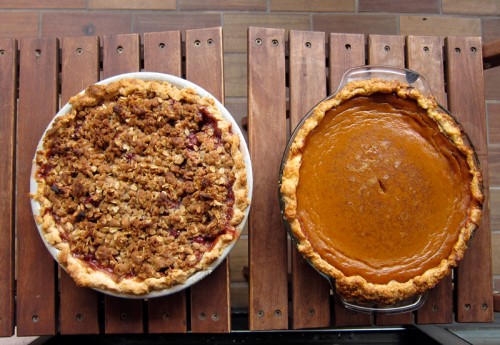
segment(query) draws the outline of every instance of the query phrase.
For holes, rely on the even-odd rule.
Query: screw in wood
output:
[[[349,50],[353,49],[352,48],[351,44],[345,44],[345,49],[349,51]]]
[[[201,41],[199,40],[195,40],[194,43],[195,46],[198,47],[201,45]]]
[[[166,43],[160,43],[159,46],[160,49],[164,49],[166,45],[164,44]]]
[[[42,55],[42,51],[40,49],[36,49],[35,51],[35,55],[38,57]]]
[[[39,321],[39,316],[35,314],[35,315],[32,316],[32,322],[34,323],[38,323]]]
[[[215,321],[219,321],[220,319],[220,317],[218,313],[213,313],[212,316],[212,320]]]
[[[488,305],[485,303],[484,302],[481,306],[482,311],[483,310],[487,310],[488,309]]]
[[[305,45],[306,48],[311,48],[312,46],[311,42],[306,42]]]
[[[4,56],[5,54],[5,50],[0,50],[0,56]]]
[[[457,46],[454,50],[454,52],[458,54],[461,53],[461,49],[458,47]]]
[[[437,305],[433,305],[432,307],[432,311],[435,312],[437,312],[439,310],[439,306]]]
[[[163,321],[164,320],[168,320],[170,315],[167,313],[163,313],[162,316]]]
[[[424,53],[425,52],[429,52],[429,47],[425,46],[423,48]]]
[[[277,39],[273,39],[272,41],[272,45],[274,46],[278,46],[279,45],[279,41]]]
[[[202,311],[199,315],[199,319],[201,320],[205,320],[206,318],[206,314],[203,312]]]
[[[469,304],[465,304],[464,307],[465,310],[469,311],[471,309],[471,305]]]
[[[384,50],[386,53],[390,52],[391,48],[390,46],[386,45],[385,47],[384,45]]]
[[[308,311],[309,316],[311,317],[315,315],[315,310],[314,308],[310,308]]]
[[[277,309],[274,313],[275,317],[281,317],[282,315],[282,314],[281,310]]]
[[[123,312],[120,314],[120,320],[123,320],[121,321],[127,320],[128,316],[127,313]]]
[[[257,38],[255,41],[255,42],[257,45],[261,45],[262,43],[262,39],[261,38]]]
[[[477,52],[477,48],[475,47],[471,47],[470,50],[472,53],[476,53]]]
[[[76,51],[77,54],[80,55],[83,53],[83,49],[81,48],[77,48]]]
[[[263,310],[258,310],[257,312],[257,316],[260,318],[264,317],[265,314]]]
[[[207,40],[207,44],[210,46],[213,45],[214,42],[212,38],[210,38]]]
[[[116,51],[117,51],[118,54],[122,54],[124,52],[124,48],[122,46],[118,46]]]
[[[75,318],[77,322],[78,321],[79,322],[83,321],[83,317],[84,318],[82,314],[76,314]]]

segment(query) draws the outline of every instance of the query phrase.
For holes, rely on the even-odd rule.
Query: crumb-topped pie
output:
[[[223,117],[213,98],[199,95],[193,88],[179,88],[166,81],[125,78],[105,84],[93,85],[71,99],[69,112],[55,118],[41,140],[35,157],[33,175],[36,186],[31,195],[37,207],[35,218],[47,244],[58,250],[57,261],[79,285],[123,295],[143,295],[183,284],[196,272],[214,268],[213,263],[238,239],[249,202],[248,164],[240,148],[241,141],[230,121]]]
[[[401,81],[372,78],[352,81],[331,97],[318,104],[295,131],[284,159],[280,189],[283,213],[299,250],[315,268],[334,280],[336,292],[345,300],[380,305],[390,305],[423,293],[436,285],[463,257],[471,237],[480,222],[483,198],[482,179],[476,156],[462,129],[451,116],[440,108],[432,96],[425,95],[415,87]]]

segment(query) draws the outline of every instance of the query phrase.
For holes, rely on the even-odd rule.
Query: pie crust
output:
[[[470,240],[480,223],[483,202],[482,177],[475,153],[462,129],[448,113],[442,110],[432,96],[426,96],[416,88],[398,81],[374,78],[350,82],[332,97],[320,102],[296,130],[284,158],[280,189],[283,214],[299,252],[318,270],[335,282],[335,290],[345,301],[382,305],[391,305],[423,293],[435,286],[463,257]],[[353,104],[368,102],[390,103],[391,96],[402,104],[409,101],[420,113],[413,122],[429,122],[433,127],[431,139],[442,136],[440,140],[450,146],[453,153],[449,156],[462,167],[459,173],[461,188],[457,193],[464,196],[457,204],[450,205],[449,209],[462,208],[464,214],[455,228],[433,229],[439,235],[426,237],[425,229],[420,229],[416,223],[425,218],[426,214],[419,214],[419,206],[412,206],[405,210],[405,203],[412,204],[413,196],[404,194],[411,189],[425,204],[424,210],[443,209],[443,204],[433,204],[435,190],[430,188],[442,184],[438,179],[430,184],[417,178],[403,188],[391,188],[399,184],[397,166],[406,164],[403,158],[392,161],[388,157],[387,166],[381,165],[388,155],[380,149],[371,161],[366,157],[369,149],[378,140],[387,140],[384,132],[378,137],[368,131],[356,137],[354,146],[345,148],[339,153],[336,147],[328,141],[336,132],[326,124],[343,109],[349,111],[349,131],[360,126],[356,121],[362,109],[354,108]],[[399,257],[398,247],[404,247],[409,243],[402,240],[406,227],[390,229],[396,221],[386,222],[384,218],[402,221],[398,214],[392,214],[393,210],[417,213],[404,216],[404,221],[414,221],[407,227],[423,234],[420,246],[408,258],[424,257],[419,267],[406,257]],[[372,210],[360,208],[351,213],[352,203],[346,195],[367,188],[370,181],[376,181],[368,174],[375,174],[375,166],[382,166],[381,173],[387,172],[386,181],[379,177],[376,187],[380,191],[360,196],[355,204],[370,206]],[[333,157],[340,156],[323,177],[319,162],[307,163],[312,167],[309,171],[305,162],[318,157]],[[342,170],[349,171],[350,163],[363,168],[367,175],[361,175],[358,170],[347,173],[334,173]],[[419,140],[403,140],[416,143],[408,146],[413,150],[420,150],[419,141],[422,135],[411,132],[411,136],[419,136]],[[443,252],[423,253],[428,248],[434,246]],[[373,119],[379,115],[369,108],[365,113]],[[447,247],[441,243],[441,232],[446,232]],[[328,179],[335,180],[335,189],[330,190]],[[425,161],[416,161],[413,166],[426,165]],[[346,200],[349,206],[336,207]],[[330,155],[323,153],[331,149],[336,152]],[[382,143],[380,147],[388,147],[392,143]],[[396,129],[397,138],[404,130]],[[445,214],[445,222],[452,217]],[[311,154],[316,151],[321,152],[316,156]],[[322,209],[327,209],[326,219]],[[337,230],[327,229],[330,225]],[[377,212],[372,209],[381,206]],[[382,195],[390,197],[383,200]],[[443,176],[449,173],[443,170]],[[436,156],[434,151],[430,156]]]
[[[197,272],[212,270],[217,259],[238,239],[249,203],[249,192],[246,164],[240,148],[240,138],[232,129],[231,122],[224,118],[213,98],[200,96],[191,88],[178,88],[169,82],[126,78],[103,85],[93,85],[70,99],[71,110],[55,119],[44,135],[35,157],[33,177],[37,185],[36,192],[29,195],[40,207],[34,217],[47,244],[58,250],[57,260],[78,285],[97,289],[119,295],[143,296],[151,292],[166,290],[183,283]]]

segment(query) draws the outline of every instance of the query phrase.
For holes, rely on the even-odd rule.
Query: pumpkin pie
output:
[[[405,83],[380,79],[371,79],[350,82],[332,97],[318,104],[298,128],[292,138],[283,164],[280,190],[284,217],[300,252],[318,270],[334,280],[336,292],[348,301],[389,305],[423,293],[436,285],[463,258],[470,239],[480,222],[483,198],[481,174],[476,156],[463,130],[447,112],[443,111],[432,97]]]

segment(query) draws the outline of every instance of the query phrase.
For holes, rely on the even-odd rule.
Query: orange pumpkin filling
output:
[[[439,129],[437,125],[414,100],[403,100],[392,94],[376,93],[370,96],[357,96],[326,112],[325,116],[306,138],[300,169],[300,182],[297,187],[297,218],[307,239],[320,256],[347,276],[360,275],[370,283],[385,284],[392,280],[404,282],[438,265],[442,259],[449,256],[458,236],[458,230],[467,218],[467,211],[472,199],[470,187],[472,177],[465,157]]]

